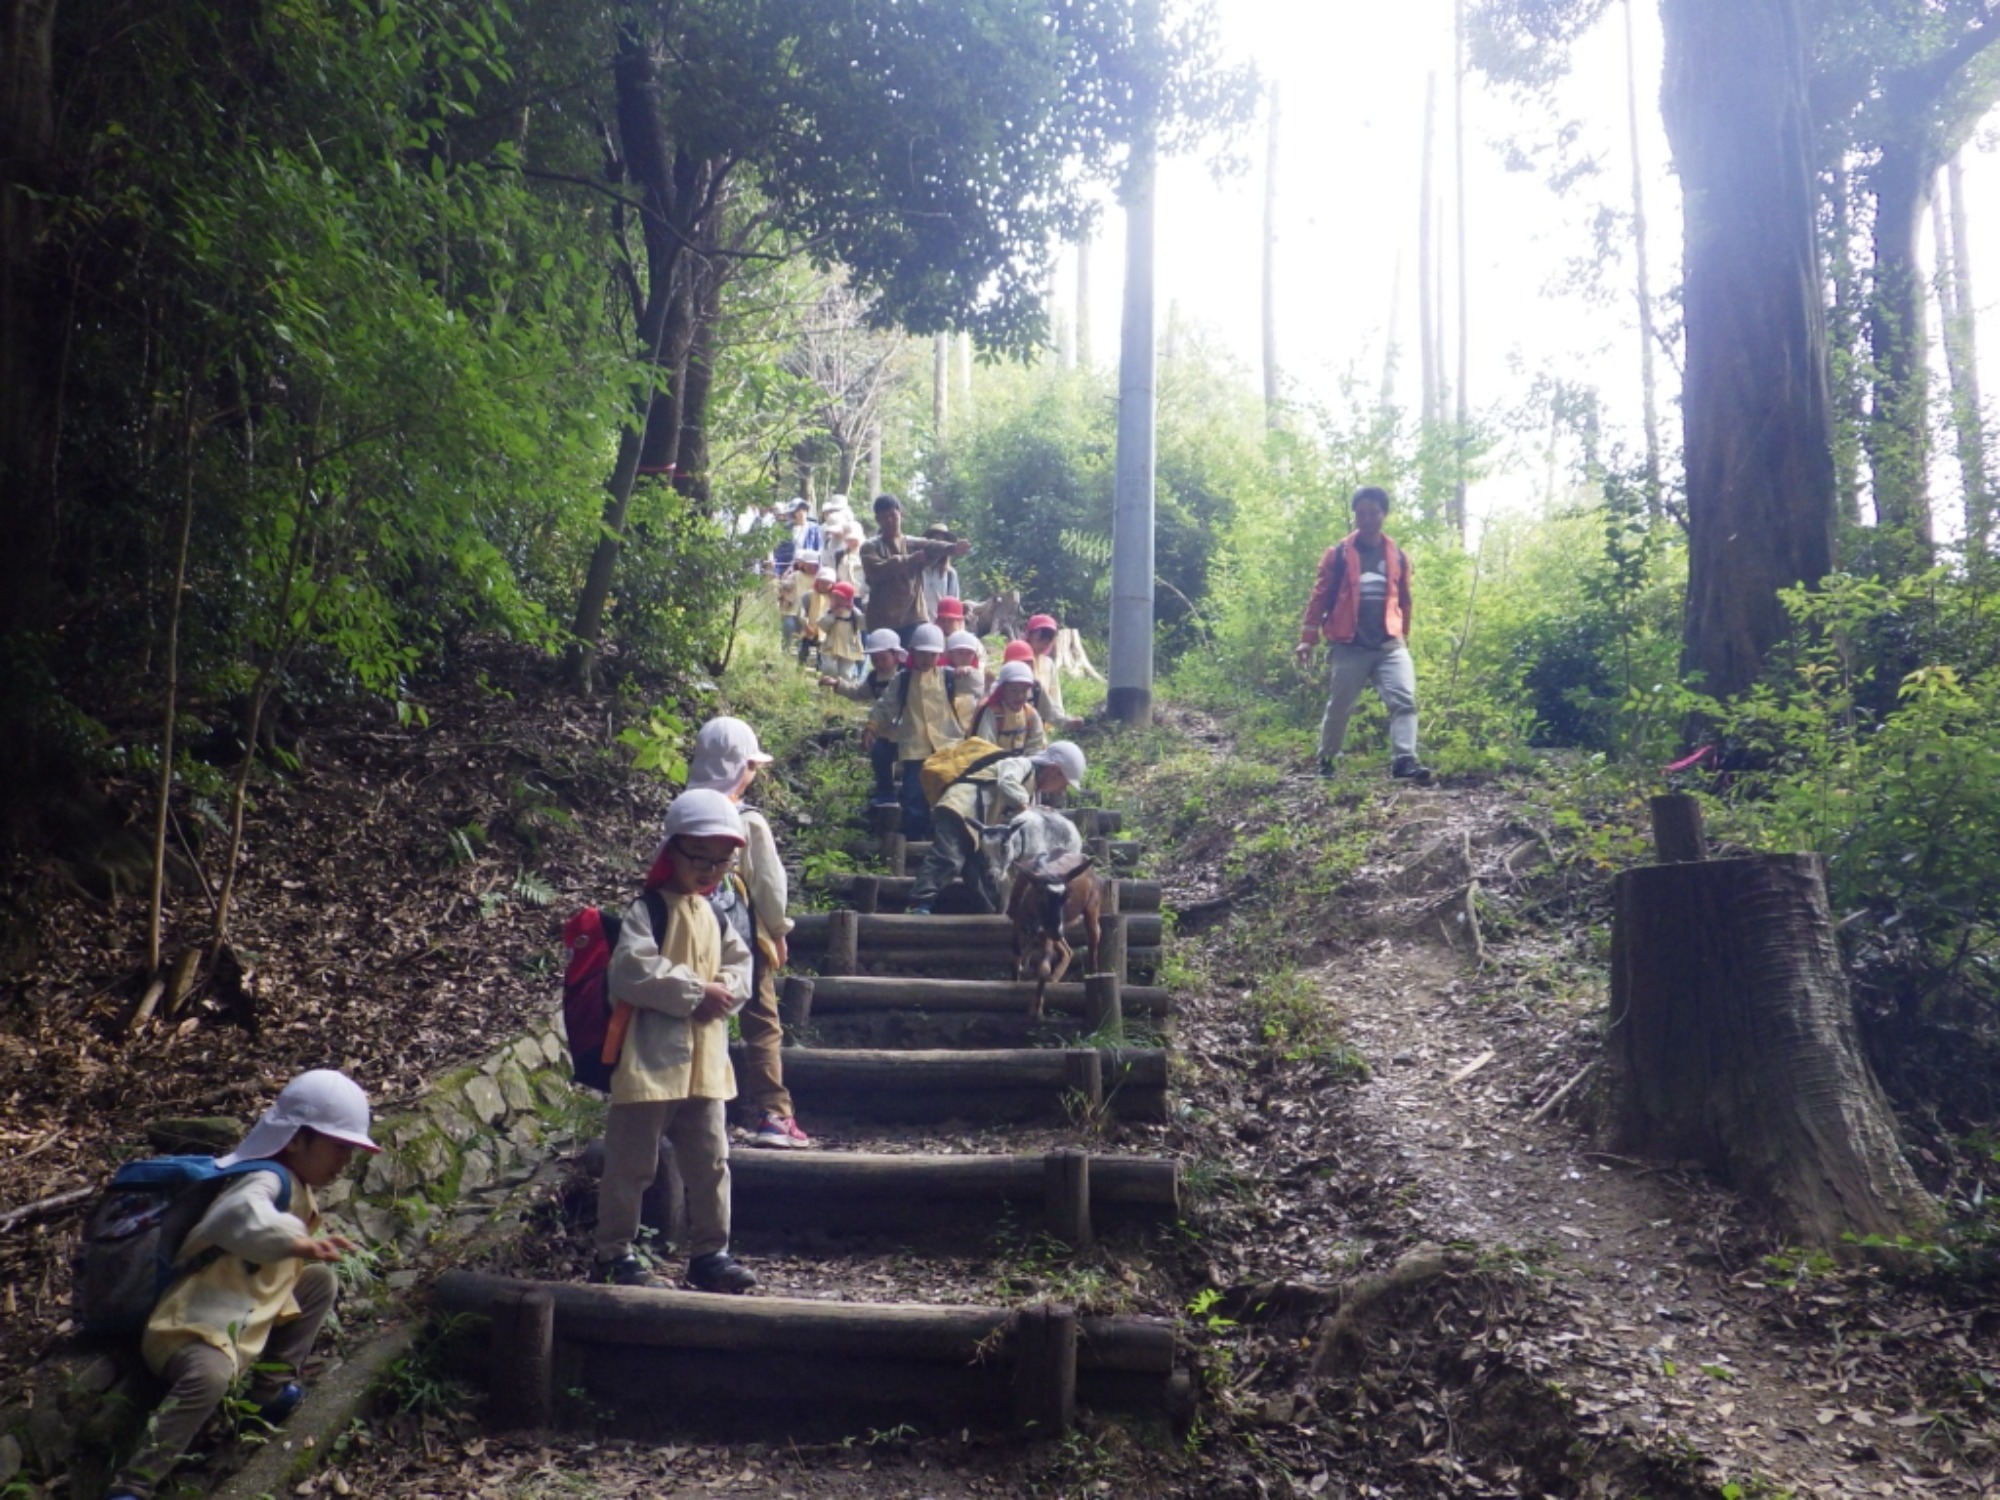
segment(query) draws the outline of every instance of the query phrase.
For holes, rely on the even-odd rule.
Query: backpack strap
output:
[[[640,893],[647,910],[656,947],[663,943],[668,919],[665,898],[657,888],[647,887]],[[616,937],[614,932],[611,941],[615,947]]]

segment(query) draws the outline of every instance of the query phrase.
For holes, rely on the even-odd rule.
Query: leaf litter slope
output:
[[[1937,1307],[1918,1295],[1881,1299],[1829,1284],[1818,1294],[1778,1288],[1747,1209],[1701,1177],[1596,1152],[1589,1130],[1605,989],[1589,919],[1565,932],[1522,917],[1547,901],[1556,844],[1503,786],[1411,791],[1392,806],[1379,843],[1348,889],[1353,931],[1317,973],[1347,1039],[1371,1064],[1370,1076],[1350,1091],[1352,1130],[1393,1164],[1403,1234],[1517,1257],[1544,1288],[1533,1318],[1510,1344],[1512,1358],[1565,1389],[1577,1437],[1685,1459],[1690,1477],[1788,1488],[1801,1495],[1993,1494],[1993,1431],[1952,1430],[1937,1414],[1938,1357],[1971,1375],[1970,1350],[1943,1347],[1964,1321]],[[1571,916],[1605,918],[1600,897]]]

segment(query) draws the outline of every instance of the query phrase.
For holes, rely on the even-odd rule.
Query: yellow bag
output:
[[[934,806],[952,785],[1004,759],[1012,758],[1017,752],[1006,750],[982,738],[969,736],[933,753],[923,762],[920,773],[920,785],[927,804]]]

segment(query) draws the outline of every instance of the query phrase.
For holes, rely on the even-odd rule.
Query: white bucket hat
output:
[[[689,759],[687,789],[714,791],[726,797],[734,795],[747,768],[771,763],[773,757],[762,751],[754,728],[739,718],[720,716],[706,722],[699,731]]]
[[[814,581],[832,583],[838,581],[838,576],[834,567],[822,565],[817,570]]]
[[[917,626],[911,637],[910,650],[914,652],[942,652],[945,648],[945,639],[943,633],[935,624],[924,623]]]
[[[1020,661],[1012,661],[1002,664],[996,679],[997,684],[1001,686],[1017,683],[1034,684],[1036,680],[1033,669],[1028,663]]]
[[[1074,742],[1058,741],[1030,757],[1032,763],[1038,766],[1053,766],[1060,770],[1070,787],[1082,788],[1086,766],[1084,754]]]
[[[804,548],[796,551],[794,555],[795,564],[801,567],[817,565],[820,553],[814,549]]]
[[[373,1153],[381,1149],[369,1135],[370,1111],[366,1095],[358,1084],[336,1069],[312,1069],[289,1082],[233,1152],[218,1159],[218,1165],[271,1158],[283,1151],[302,1127]]]
[[[747,842],[740,816],[734,803],[724,794],[709,788],[692,786],[674,799],[663,821],[661,844],[662,850],[675,839],[685,837],[695,838],[716,837],[732,839],[740,846]]]
[[[946,640],[945,647],[948,650],[971,649],[984,655],[984,644],[980,637],[969,630],[962,629],[952,633]]]
[[[882,652],[893,652],[900,661],[907,658],[895,631],[887,628],[871,631],[864,637],[863,646],[864,652],[871,655]]]

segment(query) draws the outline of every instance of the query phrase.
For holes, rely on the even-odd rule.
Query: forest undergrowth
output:
[[[1069,1299],[1179,1317],[1203,1383],[1197,1422],[1178,1436],[1091,1417],[1065,1441],[1031,1446],[896,1430],[786,1452],[764,1446],[633,1449],[582,1435],[530,1445],[481,1435],[476,1401],[429,1380],[407,1382],[419,1399],[348,1444],[334,1472],[356,1494],[656,1494],[663,1483],[758,1494],[1673,1495],[1984,1493],[2000,1422],[2000,1343],[1977,1227],[1995,1185],[1976,1171],[1990,1147],[1887,1071],[1926,1183],[1972,1210],[1961,1236],[1898,1277],[1786,1248],[1746,1206],[1692,1175],[1591,1150],[1611,871],[1644,853],[1639,790],[1587,756],[1544,757],[1507,772],[1460,772],[1429,791],[1395,786],[1365,752],[1328,783],[1305,774],[1300,730],[1170,702],[1151,731],[1085,730],[1094,802],[1124,810],[1174,918],[1165,978],[1178,996],[1176,1118],[1140,1145],[1182,1158],[1190,1193],[1185,1224],[1124,1264],[1070,1259],[1000,1233],[951,1259],[898,1254],[788,1262],[780,1290],[863,1297]],[[635,682],[607,708],[575,705],[543,661],[506,648],[473,653],[432,691],[433,726],[414,730],[367,706],[321,711],[305,725],[296,766],[259,776],[243,914],[258,1032],[209,994],[131,1039],[120,1034],[130,956],[122,923],[45,870],[35,966],[14,975],[4,1041],[13,1151],[3,1201],[23,1203],[103,1174],[155,1113],[245,1113],[291,1069],[330,1059],[353,1069],[386,1105],[497,1041],[553,997],[553,929],[565,909],[621,890],[646,854],[676,748],[700,714],[725,708],[754,719],[781,758],[762,794],[808,906],[831,874],[867,860],[848,815],[864,781],[853,720],[753,628],[718,683],[697,697]],[[61,1323],[70,1220],[54,1215],[0,1239],[18,1362],[46,1347]],[[515,1261],[542,1274],[572,1274],[584,1196],[574,1182],[551,1186]]]

